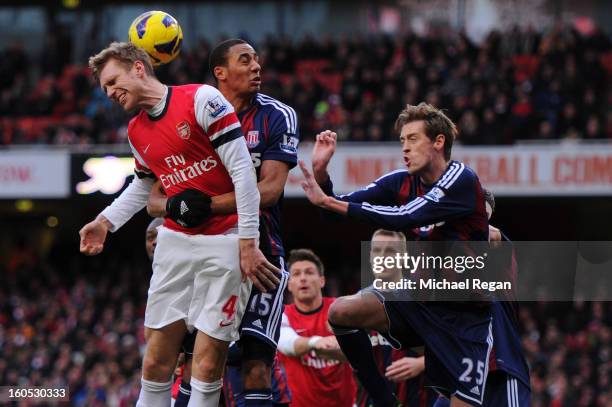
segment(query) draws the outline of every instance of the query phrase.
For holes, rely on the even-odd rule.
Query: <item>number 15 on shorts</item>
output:
[[[249,312],[253,313],[256,312],[261,316],[266,316],[270,313],[271,307],[271,302],[273,295],[269,293],[258,293],[260,294],[253,295],[250,302],[249,307]]]

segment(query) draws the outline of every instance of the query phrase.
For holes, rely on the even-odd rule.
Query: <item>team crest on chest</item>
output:
[[[190,138],[191,132],[190,126],[188,122],[186,121],[182,121],[176,125],[176,129],[179,136],[181,138],[186,140]]]
[[[259,143],[259,131],[257,130],[251,130],[247,132],[246,139],[247,146],[248,148],[252,148],[256,147]]]

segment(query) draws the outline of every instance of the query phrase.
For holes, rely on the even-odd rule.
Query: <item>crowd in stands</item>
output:
[[[9,255],[0,262],[3,283],[0,288],[0,382],[6,385],[39,386],[54,388],[69,386],[71,406],[96,406],[125,407],[134,405],[140,386],[140,365],[144,342],[142,327],[149,269],[144,251],[132,250],[129,255],[118,256],[116,250],[100,257],[88,258],[77,254],[45,258],[40,256],[27,244],[20,242],[12,247]],[[612,405],[612,302],[542,302],[521,304],[520,320],[523,347],[530,366],[534,407],[606,407]],[[335,288],[325,294],[333,296],[344,294],[347,286],[332,284]],[[334,270],[328,275],[333,278]]]
[[[302,139],[311,139],[318,131],[328,128],[335,129],[342,140],[359,141],[396,140],[392,124],[403,104],[424,101],[445,109],[460,128],[459,142],[466,144],[510,144],[523,139],[608,139],[612,137],[612,117],[609,81],[612,71],[612,50],[610,38],[599,30],[585,34],[568,25],[560,25],[543,32],[518,28],[505,32],[493,31],[478,45],[459,32],[431,30],[427,35],[378,36],[370,37],[354,36],[337,39],[306,37],[297,41],[284,37],[270,37],[256,46],[263,64],[264,92],[294,107],[299,115]],[[66,51],[60,47],[49,47],[39,62],[17,45],[4,49],[0,61],[0,144],[62,144],[125,143],[127,117],[118,107],[113,107],[91,78],[85,65],[69,65]],[[204,82],[213,83],[208,68],[208,57],[212,44],[200,39],[190,48],[185,48],[177,60],[159,70],[160,79],[169,84]]]
[[[69,388],[70,406],[94,407],[103,406],[126,407],[135,405],[140,389],[142,351],[144,344],[144,311],[148,286],[149,270],[136,267],[125,258],[121,260],[89,258],[82,256],[42,261],[29,245],[19,242],[11,248],[10,254],[0,266],[3,278],[0,296],[0,383],[16,386],[41,386],[47,388]],[[21,406],[32,404],[14,404]]]

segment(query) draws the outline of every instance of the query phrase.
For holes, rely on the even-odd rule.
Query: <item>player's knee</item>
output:
[[[271,367],[262,361],[260,360],[247,360],[243,362],[242,367],[244,378],[244,387],[247,389],[254,389],[271,388]]]
[[[268,388],[271,386],[271,367],[273,363],[276,351],[274,347],[254,336],[247,335],[241,339],[242,356],[243,354],[241,366],[243,374],[245,388],[249,389]]]
[[[176,361],[172,359],[171,360],[167,360],[160,355],[152,354],[146,354],[143,360],[143,375],[146,379],[151,380],[164,381],[168,380],[171,376],[175,366]]]
[[[354,326],[355,321],[354,320],[355,309],[353,305],[352,306],[352,301],[344,297],[340,297],[333,302],[329,309],[328,314],[328,319],[330,324],[340,326]]]
[[[195,358],[192,361],[192,373],[196,370],[196,366],[193,364],[197,364],[198,379],[208,382],[212,382],[217,380],[221,377],[222,371],[222,367],[217,366],[217,365],[214,361],[202,358],[196,362]]]

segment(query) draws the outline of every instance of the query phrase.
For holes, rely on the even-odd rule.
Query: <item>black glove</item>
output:
[[[193,189],[189,189],[167,198],[166,209],[167,217],[184,227],[190,228],[200,225],[211,214],[211,197],[198,190]]]

